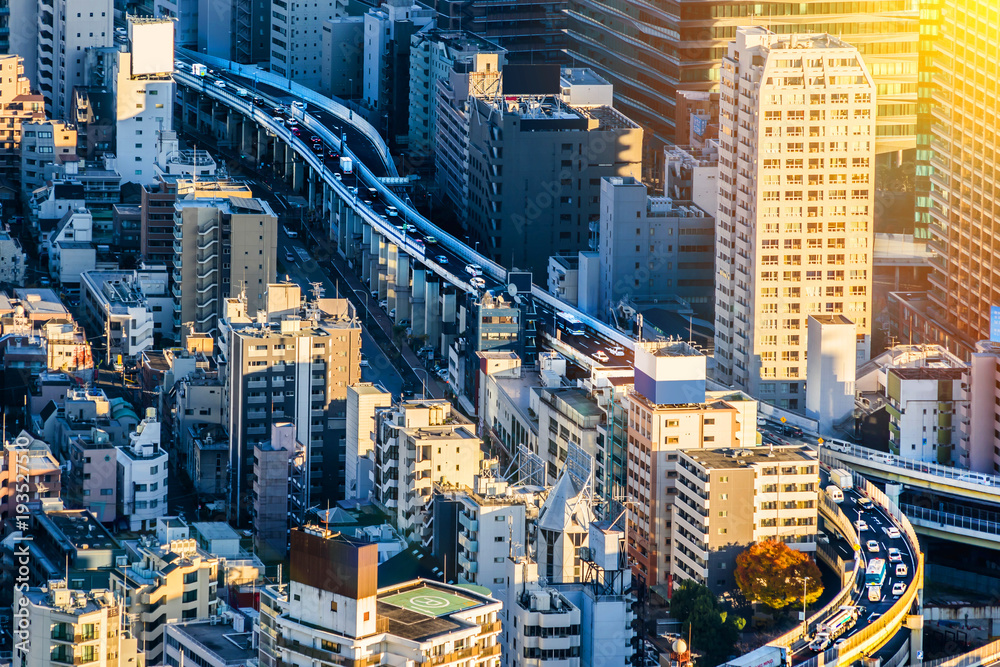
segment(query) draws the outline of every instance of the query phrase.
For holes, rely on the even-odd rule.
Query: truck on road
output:
[[[349,157],[340,157],[340,167],[341,171],[345,174],[349,174],[353,172],[353,160]]]
[[[840,489],[845,491],[853,488],[853,482],[851,473],[844,469],[833,469],[830,473],[830,478],[831,482],[837,485]]]
[[[196,76],[201,76],[203,77],[207,75],[207,66],[199,63],[195,63],[191,65],[192,70],[192,74]]]

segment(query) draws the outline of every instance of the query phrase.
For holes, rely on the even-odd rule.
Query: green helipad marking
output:
[[[446,615],[475,605],[476,602],[462,596],[425,587],[416,589],[380,599],[383,602],[419,613],[435,617]]]

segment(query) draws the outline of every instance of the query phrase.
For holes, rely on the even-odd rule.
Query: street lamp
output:
[[[369,319],[369,308],[368,301],[370,294],[366,291],[358,289],[354,289],[354,294],[361,294],[364,298],[365,324],[370,330]]]
[[[807,584],[809,577],[802,577],[803,585],[803,608],[802,612],[803,622],[803,630],[802,630],[804,638],[808,636],[808,626],[806,612],[806,606]]]
[[[426,369],[418,368],[413,368],[414,373],[420,379],[422,373],[421,382],[422,380],[422,398],[426,399],[428,397],[427,392],[428,371]]]

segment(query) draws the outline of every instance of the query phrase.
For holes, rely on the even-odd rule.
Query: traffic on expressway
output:
[[[823,642],[813,644],[823,647],[816,651],[806,643],[791,652],[790,661],[795,664],[803,662],[843,642],[888,611],[913,580],[916,560],[909,544],[896,523],[883,509],[854,488],[842,489],[843,500],[839,504],[840,508],[854,525],[859,537],[860,549],[856,551],[855,582],[851,603],[856,609],[856,618],[843,633],[831,639],[828,645],[822,646]],[[880,575],[868,575],[869,567],[873,562],[884,578],[878,589],[879,595],[871,594],[865,580],[874,581]],[[877,560],[884,562],[884,568],[879,568]],[[849,554],[840,554],[848,561]],[[836,616],[840,610],[836,610],[830,616]],[[830,489],[831,482],[823,488]]]

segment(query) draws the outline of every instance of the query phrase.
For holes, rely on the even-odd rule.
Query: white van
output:
[[[825,490],[827,494],[833,502],[838,504],[842,503],[844,499],[844,495],[842,490],[835,485],[831,485],[827,486]]]

